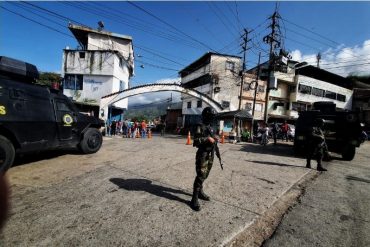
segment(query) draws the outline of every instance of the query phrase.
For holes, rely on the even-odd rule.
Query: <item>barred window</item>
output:
[[[311,94],[311,89],[313,89],[309,86],[303,85],[304,84],[299,84],[299,86],[298,90],[300,93],[307,94]]]
[[[201,108],[202,106],[202,102],[203,101],[199,100],[197,102],[197,108]]]
[[[226,70],[229,70],[234,71],[235,67],[235,63],[230,61],[226,61]]]
[[[187,108],[190,109],[191,107],[191,101],[189,102],[187,102]]]
[[[324,97],[324,93],[325,91],[321,89],[313,87],[312,90],[312,95],[314,95],[320,97]]]
[[[263,85],[259,85],[258,88],[258,92],[264,92],[265,91],[265,87]]]

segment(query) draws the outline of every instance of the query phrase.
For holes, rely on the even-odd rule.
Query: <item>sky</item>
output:
[[[123,2],[125,1],[63,2],[50,1],[46,2],[6,2],[0,1],[0,54],[25,61],[36,65],[41,72],[60,72],[62,65],[62,51],[67,46],[75,48],[79,45],[68,28],[68,22],[79,23],[96,29],[100,20],[104,22],[105,30],[131,36],[133,40],[135,59],[135,76],[131,78],[131,86],[162,81],[176,80],[179,71],[209,51],[232,55],[242,56],[241,49],[243,29],[249,30],[248,48],[246,55],[246,69],[257,65],[259,51],[263,61],[267,61],[269,48],[263,41],[263,37],[271,32],[269,18],[277,8],[279,15],[279,23],[283,48],[291,53],[292,59],[316,65],[316,55],[320,52],[321,56],[320,67],[343,76],[353,73],[363,75],[370,73],[370,1],[348,2],[336,1],[322,2],[280,1],[276,2],[268,1],[174,1],[145,1]],[[143,102],[148,99],[141,97]]]

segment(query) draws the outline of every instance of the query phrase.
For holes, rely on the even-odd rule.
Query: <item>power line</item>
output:
[[[165,21],[153,14],[143,8],[139,6],[133,2],[129,1],[127,1],[128,3],[144,12],[149,15],[151,16],[157,20],[170,27],[187,37],[194,41],[211,50],[214,51],[214,50],[207,45],[200,41],[194,38],[180,30],[176,27],[169,23]]]

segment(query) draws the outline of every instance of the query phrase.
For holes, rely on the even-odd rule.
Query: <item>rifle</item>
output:
[[[222,171],[223,169],[223,164],[221,158],[221,156],[219,148],[217,144],[218,142],[212,133],[208,126],[206,126],[206,130],[207,130],[209,135],[213,138],[215,139],[214,146],[215,151],[216,155],[219,160]]]
[[[222,171],[223,169],[223,164],[221,160],[221,156],[218,145],[217,146],[218,141],[215,140],[214,146],[217,158],[219,159],[220,164]]]

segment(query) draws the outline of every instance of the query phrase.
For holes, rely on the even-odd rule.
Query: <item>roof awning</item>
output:
[[[241,110],[233,111],[219,113],[217,116],[218,119],[231,118],[233,118],[243,120],[251,119],[253,118],[249,111],[244,109],[245,110]]]

